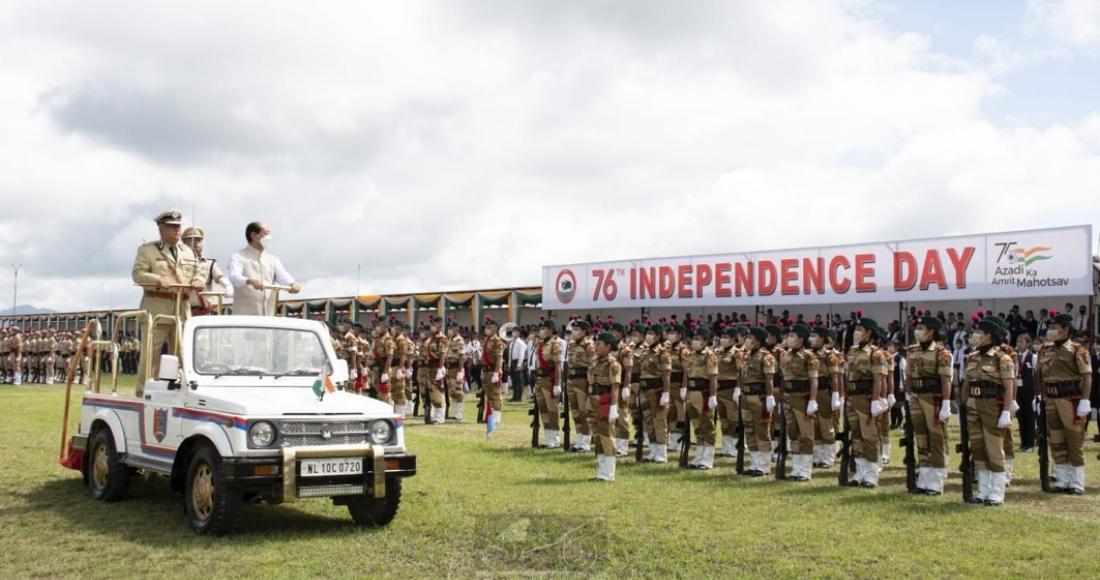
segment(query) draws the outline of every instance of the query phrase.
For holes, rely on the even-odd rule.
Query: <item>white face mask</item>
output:
[[[704,344],[703,340],[697,339],[692,341],[692,347],[696,350],[700,350],[703,348]]]
[[[974,333],[969,337],[968,342],[971,346],[978,347],[982,342],[982,338],[980,334]]]
[[[914,337],[917,342],[925,342],[926,336],[926,332],[922,329],[919,328],[914,331]]]
[[[820,348],[822,339],[817,335],[811,335],[809,339],[810,345],[813,348]]]
[[[271,247],[272,240],[272,236],[270,234],[263,236],[260,240],[260,244],[263,248],[267,249]]]
[[[786,339],[786,346],[791,349],[795,349],[798,348],[798,338],[789,335]]]
[[[1048,329],[1046,332],[1046,339],[1051,342],[1055,342],[1061,338],[1060,332],[1055,329]]]
[[[657,336],[653,334],[647,334],[644,340],[647,345],[650,345],[654,344],[657,340]]]
[[[547,338],[549,335],[549,330],[544,328],[539,330],[539,337],[543,339]]]
[[[725,337],[720,339],[720,345],[724,348],[728,348],[730,347],[732,343],[732,339]]]
[[[859,343],[863,342],[864,334],[863,330],[858,329],[853,332],[853,338],[854,342]]]

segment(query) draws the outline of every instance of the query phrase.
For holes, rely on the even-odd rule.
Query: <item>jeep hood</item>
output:
[[[363,414],[372,417],[393,417],[393,407],[377,400],[340,391],[325,395],[320,401],[310,387],[269,387],[201,387],[190,396],[191,407],[240,415],[310,415]]]

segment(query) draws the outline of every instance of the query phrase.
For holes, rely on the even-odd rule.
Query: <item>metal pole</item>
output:
[[[17,303],[18,281],[18,275],[21,265],[12,264],[14,274],[13,281],[13,304],[12,311],[13,317],[17,312]]]

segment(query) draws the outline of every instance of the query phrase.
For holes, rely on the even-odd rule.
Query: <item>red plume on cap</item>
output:
[[[865,312],[861,309],[857,309],[856,312],[857,319],[858,318],[862,318],[864,313]]]
[[[763,320],[758,320],[757,322],[757,326],[761,327],[765,326],[765,321]]]
[[[540,321],[544,321],[545,320],[545,316],[544,315],[540,315],[539,319]]]
[[[490,315],[486,314],[484,318],[485,321],[491,321],[492,319]]]
[[[614,322],[614,317],[609,315],[607,319],[609,323],[610,322]]]
[[[649,325],[650,323],[650,319],[647,315],[643,320],[644,320],[644,324]]]
[[[446,319],[447,322],[450,323],[454,321],[454,318],[450,316],[449,315]]]
[[[794,324],[796,319],[794,317],[790,317],[790,315],[787,319],[787,323],[788,325],[792,325]]]
[[[666,320],[666,318],[662,316],[657,320],[661,323],[664,323]]]
[[[975,324],[977,324],[980,320],[980,319],[977,315],[973,315],[971,318],[971,321]]]
[[[677,320],[677,316],[678,315],[674,314],[670,316],[672,320]]]
[[[726,330],[727,328],[727,324],[723,322],[719,326],[721,330]]]

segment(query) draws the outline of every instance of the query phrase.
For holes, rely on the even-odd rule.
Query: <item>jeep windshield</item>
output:
[[[261,327],[204,327],[196,329],[194,336],[193,354],[195,371],[200,375],[227,376],[317,376],[328,361],[320,338],[315,332],[297,329]]]

